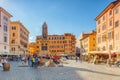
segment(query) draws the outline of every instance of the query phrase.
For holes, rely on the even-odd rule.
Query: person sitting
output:
[[[59,64],[59,60],[58,62],[59,58],[56,54],[53,56],[53,61],[55,64]]]

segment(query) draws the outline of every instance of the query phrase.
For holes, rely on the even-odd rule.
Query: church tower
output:
[[[48,37],[48,28],[46,22],[44,22],[42,26],[42,39],[40,43],[40,48],[41,46],[40,51],[41,55],[45,55],[49,53],[49,40],[47,39]]]
[[[47,25],[45,21],[42,26],[42,36],[44,40],[46,40],[48,35]]]

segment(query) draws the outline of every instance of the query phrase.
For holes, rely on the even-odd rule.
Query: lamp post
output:
[[[110,46],[109,48],[109,64],[108,62],[109,66],[110,68],[112,66],[111,61],[111,55]]]
[[[107,41],[108,51],[109,53],[108,64],[110,68],[112,66],[111,61],[111,52],[110,48],[111,50],[110,45],[110,41],[109,37],[106,37]],[[108,45],[108,43],[109,43],[109,44]]]

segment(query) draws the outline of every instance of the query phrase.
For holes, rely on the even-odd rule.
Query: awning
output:
[[[7,56],[11,55],[15,56],[16,55],[17,56],[19,54],[10,53],[6,53],[0,52],[0,55],[9,55]]]
[[[68,53],[67,56],[74,56],[76,55],[72,53]]]

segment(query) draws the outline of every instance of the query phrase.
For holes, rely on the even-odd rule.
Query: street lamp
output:
[[[109,37],[105,37],[107,40],[107,45],[109,54],[108,63],[109,67],[111,67],[112,66],[111,61],[111,52],[110,48],[111,50],[110,45],[110,41]],[[109,44],[108,45],[108,43],[109,43]]]
[[[111,55],[110,46],[109,48],[109,63],[108,63],[110,67],[112,66],[111,61]]]

